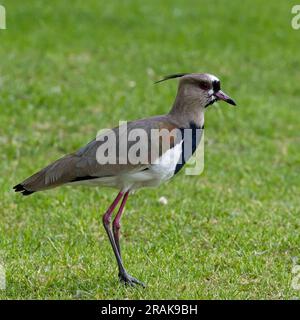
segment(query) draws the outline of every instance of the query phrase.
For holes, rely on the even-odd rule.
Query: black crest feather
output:
[[[155,84],[158,83],[171,79],[178,78],[186,75],[189,73],[180,73],[178,74],[174,74],[165,76],[164,78],[155,82]]]

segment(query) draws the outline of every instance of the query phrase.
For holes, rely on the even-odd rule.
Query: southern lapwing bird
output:
[[[144,187],[154,187],[172,178],[183,166],[192,155],[200,141],[201,133],[204,128],[204,113],[208,106],[221,99],[234,106],[235,102],[220,89],[220,80],[213,75],[192,73],[193,74],[177,74],[168,76],[157,82],[175,78],[179,78],[179,84],[176,98],[170,111],[165,115],[152,117],[129,122],[102,133],[95,139],[82,148],[75,152],[67,155],[50,164],[14,187],[15,191],[25,196],[52,188],[64,185],[89,185],[113,187],[118,189],[119,193],[105,213],[102,220],[118,264],[119,279],[128,285],[144,284],[126,272],[122,259],[120,245],[120,220],[128,197],[134,190]],[[114,219],[111,227],[111,218],[118,204],[120,204]]]

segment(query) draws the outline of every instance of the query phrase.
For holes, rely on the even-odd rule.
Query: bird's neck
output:
[[[184,91],[183,88],[179,88],[176,98],[172,107],[169,114],[175,121],[179,123],[180,126],[184,128],[188,128],[192,123],[201,129],[204,125],[204,112],[205,108],[199,100],[199,99],[194,97],[193,95],[189,95],[189,93]]]

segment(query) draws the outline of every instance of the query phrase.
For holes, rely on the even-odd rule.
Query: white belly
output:
[[[99,178],[89,180],[81,181],[76,182],[76,184],[83,184],[88,185],[113,187],[117,188],[121,190],[135,190],[144,187],[152,187],[156,186],[169,179],[173,176],[176,166],[180,159],[182,151],[182,146],[183,140],[174,147],[166,152],[151,165],[147,170],[136,172],[131,172],[115,176]]]

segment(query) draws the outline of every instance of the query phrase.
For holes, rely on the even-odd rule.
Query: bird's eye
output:
[[[210,88],[210,86],[208,82],[201,82],[200,81],[199,86],[202,90],[209,90]]]

